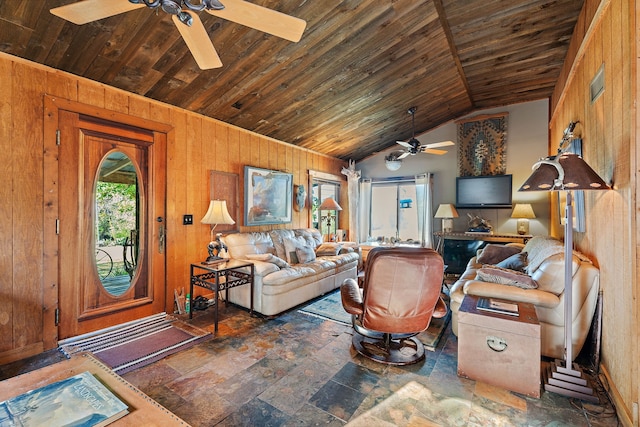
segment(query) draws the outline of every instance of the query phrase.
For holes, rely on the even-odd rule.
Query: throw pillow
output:
[[[302,248],[307,247],[306,240],[301,236],[291,238],[284,238],[283,240],[287,261],[290,264],[298,264],[299,262],[296,251],[296,248]]]
[[[332,242],[328,242],[320,245],[316,250],[316,256],[333,256],[337,255],[340,251],[343,245],[339,243]]]
[[[499,267],[517,271],[520,272],[524,272],[527,265],[527,252],[522,252],[515,254],[496,264],[494,266]]]
[[[246,258],[250,260],[255,260],[267,262],[271,263],[275,265],[280,268],[290,268],[290,265],[284,260],[270,253],[266,253],[264,254],[246,254]]]
[[[481,264],[496,264],[517,253],[522,252],[520,247],[509,246],[496,244],[487,244],[482,251],[478,257],[477,262]]]
[[[476,272],[476,280],[514,286],[524,289],[534,289],[538,288],[537,282],[529,276],[523,273],[507,269],[489,265],[485,265]]]
[[[302,264],[311,262],[315,260],[316,260],[316,254],[312,248],[308,246],[303,246],[305,247],[297,247],[295,251],[299,262],[300,263]]]

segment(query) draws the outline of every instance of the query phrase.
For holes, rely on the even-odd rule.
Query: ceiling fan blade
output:
[[[298,18],[242,0],[221,0],[225,7],[223,10],[207,10],[208,13],[251,28],[294,42],[299,42],[306,27],[306,21]]]
[[[112,0],[108,1],[102,0],[85,0],[51,9],[49,10],[54,15],[78,25],[84,24],[147,6],[144,3],[136,4],[131,3],[127,0]]]
[[[443,155],[447,153],[447,151],[446,150],[442,150],[429,148],[423,148],[421,151],[421,152],[431,154],[439,155]]]
[[[399,160],[403,159],[408,156],[412,154],[409,152],[405,152],[403,153],[396,158]]]
[[[409,142],[401,141],[396,141],[396,143],[404,147],[409,148],[413,148],[413,147]]]
[[[217,53],[205,28],[197,14],[182,11],[188,13],[192,16],[193,20],[191,27],[185,24],[175,15],[172,15],[172,19],[199,67],[201,69],[219,68],[223,65]]]
[[[450,146],[455,145],[455,143],[451,141],[444,141],[440,142],[427,144],[424,144],[423,147],[430,148],[442,147],[446,146]]]

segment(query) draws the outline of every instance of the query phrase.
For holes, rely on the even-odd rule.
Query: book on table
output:
[[[0,426],[45,426],[49,427],[66,426],[105,426],[124,416],[128,413],[128,406],[123,402],[94,376],[88,372],[84,372],[77,375],[29,391],[0,403]]]
[[[477,305],[477,309],[496,313],[509,315],[514,316],[519,316],[518,304],[516,303],[500,300],[492,298],[479,298]]]

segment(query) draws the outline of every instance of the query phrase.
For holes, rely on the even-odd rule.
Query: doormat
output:
[[[198,343],[212,338],[211,333],[189,325],[163,313],[156,315],[64,340],[59,342],[59,349],[68,357],[79,352],[88,351],[107,365],[116,373],[123,374],[147,365],[182,350],[189,348]]]
[[[297,310],[304,314],[347,325],[351,325],[351,315],[344,310],[341,299],[340,290],[336,290],[324,296]],[[443,318],[432,318],[428,329],[417,335],[417,337],[430,352],[435,350],[449,322],[451,314],[449,309],[447,315]]]

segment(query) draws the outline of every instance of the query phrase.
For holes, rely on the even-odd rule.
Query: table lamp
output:
[[[459,216],[453,204],[440,204],[433,218],[442,218],[442,233],[450,233],[453,228],[453,218],[457,218]]]
[[[576,122],[572,122],[566,130],[557,155],[542,159],[533,165],[533,173],[525,182],[518,191],[566,191],[564,242],[564,303],[565,361],[557,360],[549,366],[548,372],[543,376],[545,380],[544,389],[559,394],[592,402],[598,402],[599,398],[594,393],[583,373],[579,368],[577,364],[573,364],[573,353],[572,322],[573,318],[572,293],[573,222],[572,190],[606,190],[611,189],[600,177],[579,155],[563,152],[569,146],[565,144],[571,136]]]
[[[536,218],[535,214],[532,208],[531,204],[515,204],[514,208],[511,215],[512,218],[517,218],[517,233],[521,235],[529,235],[529,219],[533,219]]]
[[[342,210],[341,206],[332,198],[331,197],[324,199],[318,209],[319,212],[324,211],[330,211],[329,213],[321,217],[321,221],[325,222],[327,230],[327,235],[331,234],[331,229],[332,219],[335,223],[336,215],[331,215],[331,211],[335,212]]]
[[[222,249],[226,249],[224,244],[220,241],[221,233],[217,233],[215,241],[213,237],[213,232],[218,224],[234,224],[235,222],[231,217],[227,209],[226,201],[222,200],[211,200],[207,212],[200,222],[203,224],[212,224],[211,231],[210,242],[208,246],[208,250],[209,256],[205,262],[206,263],[213,263],[222,259],[219,255]]]

